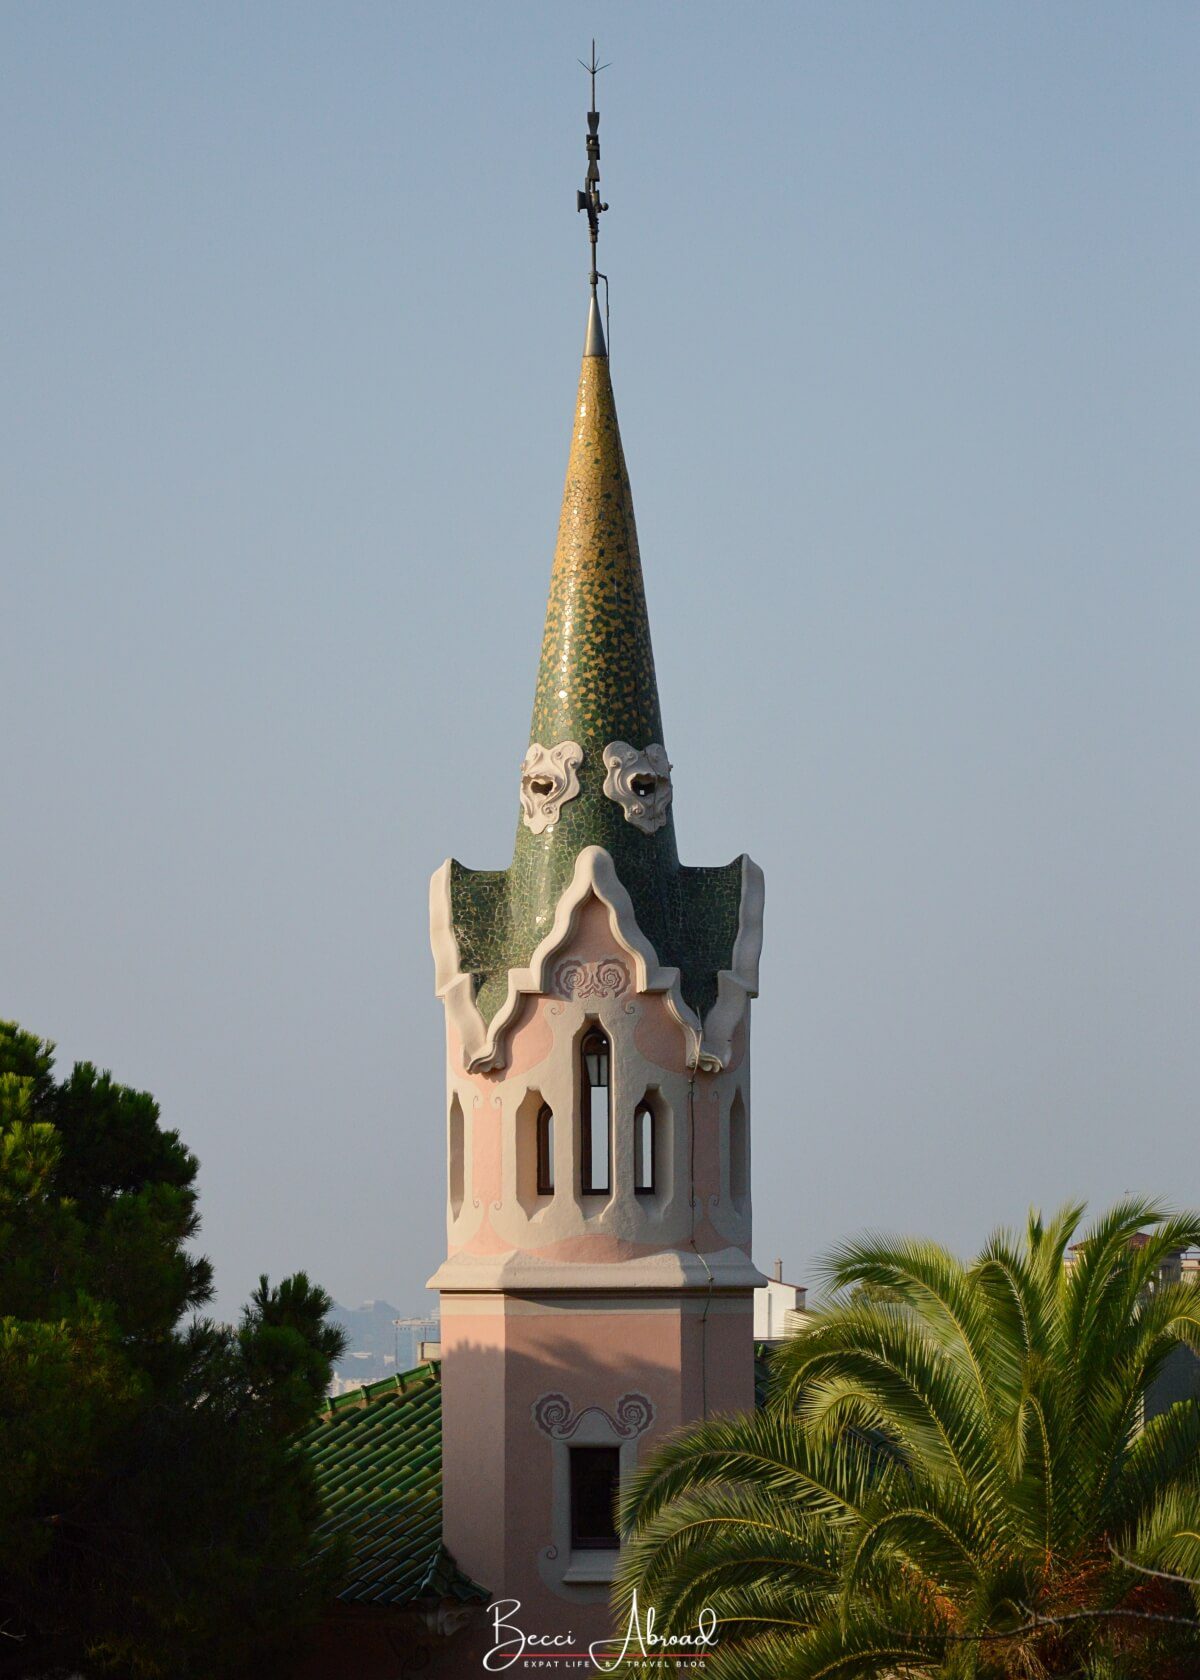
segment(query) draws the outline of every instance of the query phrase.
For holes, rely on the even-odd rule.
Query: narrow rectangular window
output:
[[[607,1036],[597,1029],[588,1033],[582,1044],[581,1187],[584,1194],[608,1193],[610,1189],[611,1157],[610,1066],[610,1050]]]
[[[452,1098],[449,1117],[449,1182],[450,1204],[452,1217],[457,1219],[461,1210],[464,1198],[464,1114],[459,1097],[456,1093]]]
[[[536,1117],[536,1194],[541,1195],[552,1195],[554,1190],[554,1117],[549,1105],[543,1104]]]
[[[655,1189],[655,1117],[650,1102],[644,1099],[639,1105],[634,1115],[634,1188],[636,1194],[653,1194]]]
[[[616,1502],[619,1486],[619,1465],[620,1451],[618,1447],[571,1447],[570,1454],[571,1549],[588,1550],[617,1550],[619,1546],[616,1524]]]

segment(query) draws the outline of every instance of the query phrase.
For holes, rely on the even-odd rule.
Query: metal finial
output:
[[[586,141],[588,161],[584,189],[577,193],[577,210],[587,210],[591,251],[589,282],[594,299],[600,275],[597,268],[597,249],[599,217],[609,206],[600,199],[599,185],[600,181],[599,166],[600,149],[598,132],[599,114],[596,108],[596,75],[609,65],[597,63],[595,39],[593,39],[590,63],[578,61],[591,78],[591,109],[587,112],[588,130]]]

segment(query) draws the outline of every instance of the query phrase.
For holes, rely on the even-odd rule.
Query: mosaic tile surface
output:
[[[471,871],[456,863],[452,871],[453,914],[463,970],[475,976],[477,1004],[488,1022],[506,997],[508,968],[525,965],[553,921],[554,907],[570,880],[579,851],[592,843],[607,849],[633,902],[639,924],[663,964],[680,967],[685,999],[704,1014],[716,999],[718,969],[730,967],[741,897],[741,860],[716,868],[690,868],[679,864],[672,817],[652,836],[640,832],[604,793],[604,747],[623,740],[640,749],[664,739],[634,514],[607,357],[583,357],[529,739],[549,746],[572,739],[583,747],[579,795],[564,805],[557,823],[535,836],[519,820],[513,860],[507,871]],[[513,755],[514,804],[519,784],[519,759]]]

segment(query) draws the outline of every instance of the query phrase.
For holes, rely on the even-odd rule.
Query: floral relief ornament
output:
[[[630,986],[629,968],[618,957],[610,956],[593,963],[588,963],[572,958],[560,963],[554,971],[553,983],[556,991],[565,998],[584,999],[591,996],[618,997]]]
[[[624,742],[614,740],[605,747],[602,758],[606,771],[603,789],[606,796],[621,806],[626,820],[646,834],[653,834],[666,822],[673,791],[670,779],[671,764],[661,743],[650,743],[643,752]]]
[[[604,1420],[615,1435],[625,1439],[636,1438],[651,1426],[656,1416],[654,1404],[640,1392],[623,1393],[617,1401],[613,1413],[594,1403],[577,1412],[568,1396],[560,1392],[550,1392],[540,1396],[531,1406],[532,1420],[540,1430],[556,1439],[570,1439],[588,1415],[594,1413]]]
[[[583,750],[577,742],[567,740],[550,747],[534,742],[529,746],[522,764],[520,798],[524,823],[533,834],[539,835],[557,822],[563,805],[578,795],[580,788],[577,771],[583,759]]]

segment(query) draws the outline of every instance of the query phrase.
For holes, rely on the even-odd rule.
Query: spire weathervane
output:
[[[578,61],[591,78],[591,109],[587,112],[588,130],[586,141],[588,163],[584,189],[577,193],[577,210],[587,210],[591,251],[589,279],[592,294],[595,299],[599,275],[597,267],[597,251],[599,216],[610,207],[600,199],[599,185],[600,181],[599,165],[600,149],[598,132],[599,114],[596,108],[596,75],[609,65],[597,63],[596,44],[593,38],[590,63]]]

